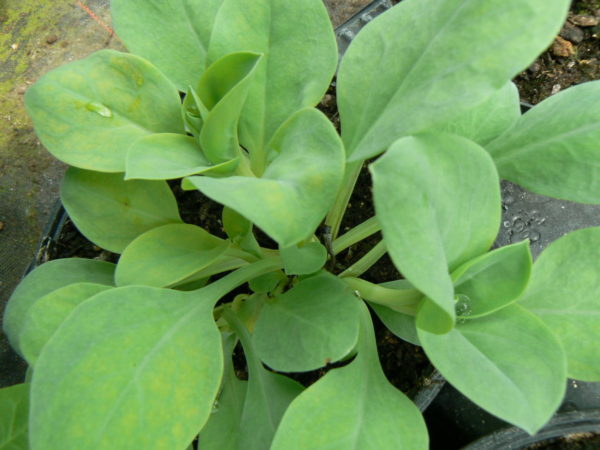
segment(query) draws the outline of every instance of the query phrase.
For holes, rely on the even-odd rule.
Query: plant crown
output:
[[[28,440],[31,449],[186,449],[199,436],[199,449],[427,448],[428,436],[419,408],[387,381],[379,363],[370,310],[396,335],[423,348],[431,362],[454,387],[489,412],[534,434],[548,421],[563,399],[567,377],[600,382],[597,346],[600,336],[599,228],[580,229],[557,240],[533,264],[527,240],[490,251],[501,221],[501,177],[541,194],[584,203],[600,203],[600,82],[588,82],[558,93],[521,116],[514,77],[550,44],[566,17],[570,0],[405,0],[367,24],[347,50],[337,70],[336,91],[342,135],[316,106],[331,84],[339,60],[334,32],[322,0],[111,0],[115,29],[131,53],[103,50],[49,72],[27,91],[25,102],[39,139],[54,156],[70,165],[61,188],[61,199],[74,224],[93,244],[121,255],[117,263],[73,258],[50,261],[31,272],[16,289],[5,311],[4,329],[12,345],[31,366],[28,384],[1,390],[4,439]],[[197,190],[222,206],[224,237],[182,220],[168,180],[180,180],[184,190]],[[340,225],[359,172],[368,159],[376,216],[340,235]],[[330,270],[335,255],[381,230],[383,240],[339,274]],[[387,252],[404,279],[376,285],[360,276]],[[314,371],[334,362],[343,362],[307,388],[282,373]],[[248,367],[248,380],[237,378],[231,355],[239,341]],[[258,227],[277,244],[268,248],[254,237]]]

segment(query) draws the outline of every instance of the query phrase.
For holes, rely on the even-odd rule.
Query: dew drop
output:
[[[467,295],[461,294],[457,294],[455,297],[455,309],[457,316],[463,316],[461,317],[467,316],[471,314],[471,299]]]
[[[219,410],[219,401],[217,400],[215,400],[212,407],[211,414],[214,414],[218,412]]]
[[[536,230],[530,230],[529,234],[529,238],[531,242],[535,242],[539,240],[541,236],[539,232]]]
[[[86,105],[86,109],[88,110],[96,113],[103,117],[109,118],[112,117],[112,111],[107,107],[101,103],[99,102],[91,102],[87,104]]]
[[[503,225],[505,228],[509,228],[510,226],[510,221],[505,221],[504,220]]]

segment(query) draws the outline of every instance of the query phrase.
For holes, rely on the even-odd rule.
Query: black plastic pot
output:
[[[598,448],[598,438],[600,434],[600,409],[559,413],[541,430],[534,437],[515,427],[505,428],[468,445],[464,450],[487,450],[524,449],[534,444],[538,448],[543,449],[545,444],[554,444],[558,438],[563,440],[561,448],[568,448],[591,449]],[[586,443],[586,439],[594,439],[594,443]]]

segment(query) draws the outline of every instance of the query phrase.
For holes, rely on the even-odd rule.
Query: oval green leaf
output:
[[[428,448],[428,436],[424,420],[416,406],[401,392],[392,386],[385,378],[378,359],[374,333],[368,310],[365,305],[361,305],[362,316],[358,354],[354,361],[344,367],[332,370],[296,398],[285,413],[273,442],[272,450],[337,449],[386,450],[391,449],[424,450]]]
[[[111,174],[88,171],[71,167],[67,172],[61,186],[61,200],[71,219],[84,236],[99,246],[115,253],[121,253],[127,245],[137,237],[148,230],[165,224],[181,222],[175,198],[165,181],[130,180],[125,182],[122,174]]]
[[[446,0],[405,0],[369,23],[352,42],[345,54],[340,66],[337,82],[338,103],[344,139],[350,160],[362,160],[382,152],[398,138],[430,128],[436,124],[450,121],[483,102],[525,68],[550,45],[565,19],[570,4],[570,0],[541,0],[529,1],[525,9],[522,0]]]
[[[40,299],[46,295],[60,288],[76,283],[85,282],[106,285],[114,285],[114,277],[115,265],[107,262],[77,258],[52,260],[36,268],[25,277],[17,287],[9,299],[4,313],[3,328],[13,348],[19,351],[19,337],[24,325],[30,308]]]
[[[79,282],[55,290],[36,301],[29,309],[26,319],[19,337],[19,345],[21,353],[30,366],[35,366],[36,361],[42,349],[58,328],[75,308],[88,299],[99,293],[112,288],[110,286],[93,283]]]
[[[562,401],[566,386],[566,360],[560,342],[542,321],[518,305],[512,305],[485,317],[460,323],[447,334],[437,335],[418,328],[418,336],[427,355],[434,365],[450,383],[473,402],[501,419],[525,429],[530,434],[537,432],[551,417]]]
[[[499,227],[501,211],[499,180],[493,162],[487,153],[476,144],[462,137],[440,134],[430,134],[400,139],[380,158],[370,166],[373,178],[375,206],[378,220],[381,225],[388,252],[397,268],[410,283],[429,298],[437,319],[421,325],[432,331],[443,333],[451,329],[455,318],[453,285],[449,272],[465,262],[487,251],[495,239]]]
[[[77,450],[87,448],[112,450],[122,448],[186,448],[208,419],[219,387],[223,369],[221,339],[211,313],[217,299],[200,291],[185,293],[164,289],[136,286],[115,289],[98,294],[75,309],[44,348],[38,359],[32,382],[31,398],[30,437],[32,450]]]
[[[279,126],[294,112],[304,107],[316,105],[325,93],[336,69],[338,57],[334,33],[328,14],[321,0],[257,0],[250,2],[243,0],[225,0],[217,17],[209,50],[209,60],[213,62],[230,53],[243,51],[259,53],[265,55],[258,67],[240,122],[240,139],[244,147],[263,165],[266,160],[266,145]]]
[[[600,362],[598,348],[600,337],[600,275],[598,268],[598,250],[600,246],[600,228],[589,228],[573,232],[555,241],[546,248],[535,262],[530,283],[519,303],[541,318],[561,340],[567,356],[569,377],[586,381],[600,381]]]
[[[485,101],[474,108],[466,111],[449,122],[440,124],[433,129],[452,134],[456,134],[467,138],[483,146],[499,136],[515,124],[521,116],[520,101],[518,89],[514,83],[508,82]]]
[[[485,254],[468,262],[455,271],[452,275],[454,282],[454,288],[458,298],[456,309],[457,316],[463,319],[474,319],[492,313],[516,301],[526,288],[531,273],[532,261],[528,239],[521,242],[500,248]]]
[[[331,122],[320,112],[312,108],[302,110],[293,115],[278,131],[269,145],[276,157],[269,165],[262,178],[236,176],[224,178],[190,177],[184,180],[184,188],[196,188],[212,199],[233,209],[260,227],[282,247],[291,246],[311,236],[325,215],[333,202],[342,179],[344,168],[344,148]]]
[[[177,90],[165,76],[145,60],[136,56],[111,50],[101,50],[84,59],[60,67],[46,74],[27,91],[25,98],[26,109],[33,122],[36,133],[42,143],[55,157],[68,164],[79,168],[107,172],[124,172],[127,149],[139,138],[148,134],[168,132],[183,133],[184,129],[180,111],[181,103]]]
[[[314,273],[321,269],[327,260],[327,249],[319,242],[310,242],[302,246],[297,245],[280,249],[280,255],[283,261],[286,274],[291,275],[306,275]]]
[[[176,84],[180,91],[185,91],[189,85],[194,85],[206,66],[206,56],[215,17],[223,0],[111,0],[111,10],[113,22],[118,35],[130,51],[151,61]]]
[[[201,149],[194,138],[182,134],[166,133],[148,135],[138,140],[127,151],[125,180],[136,179],[159,180],[174,179],[202,173],[219,173],[233,171],[238,163],[237,158],[214,166],[203,154]]]
[[[240,151],[238,137],[238,125],[244,105],[262,55],[255,53],[244,53],[240,52],[227,55],[212,64],[204,73],[198,83],[197,92],[201,102],[208,109],[198,138],[204,154],[208,160],[215,164],[220,164],[240,156]]]
[[[265,303],[254,328],[253,343],[262,361],[275,370],[286,372],[300,372],[312,370],[340,360],[352,351],[357,342],[359,330],[359,308],[358,299],[347,285],[336,277],[325,271],[315,276],[302,280],[290,290]]]
[[[600,127],[600,81],[593,81],[569,88],[545,100],[526,113],[513,128],[487,146],[497,165],[501,177],[540,194],[583,203],[600,203],[600,159],[599,155]]]
[[[228,242],[212,235],[198,226],[187,224],[169,224],[149,230],[132,241],[124,250],[119,260],[116,270],[115,279],[118,286],[137,284],[158,287],[170,286],[190,277],[210,265],[220,257],[229,247]]]

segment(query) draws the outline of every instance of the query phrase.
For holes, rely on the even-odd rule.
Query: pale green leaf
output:
[[[326,272],[322,272],[315,276],[304,279],[294,286],[291,290],[266,301],[254,328],[253,343],[261,360],[275,370],[286,372],[298,372],[314,370],[333,362],[339,361],[350,353],[356,344],[359,331],[359,306],[358,299],[347,285],[336,277]]]
[[[303,245],[296,245],[284,248],[280,248],[280,254],[283,261],[286,274],[291,275],[305,275],[314,273],[321,269],[327,260],[327,249],[319,242],[309,242]]]
[[[248,381],[245,400],[239,425],[239,448],[246,450],[261,450],[269,448],[282,416],[290,403],[303,389],[300,384],[288,377],[268,371],[262,364],[254,348],[251,337],[243,323],[231,312],[227,310],[225,317],[238,336],[242,344],[248,367]]]
[[[428,357],[445,378],[456,388],[476,404],[500,418],[524,429],[531,434],[539,430],[551,417],[562,401],[566,385],[566,361],[560,342],[542,321],[518,305],[512,305],[484,317],[458,324],[456,328],[446,334],[440,335],[418,329],[419,338]]]
[[[519,303],[540,317],[560,339],[565,349],[568,363],[568,375],[573,378],[588,381],[600,381],[600,359],[598,345],[600,341],[600,271],[598,253],[600,246],[600,228],[589,228],[572,232],[549,245],[535,262],[530,283]]]
[[[25,323],[29,310],[39,299],[56,290],[74,283],[86,282],[107,285],[114,285],[114,277],[115,265],[109,262],[76,258],[53,260],[37,267],[24,278],[14,291],[7,304],[4,315],[3,324],[4,331],[8,337],[13,348],[19,351],[19,336]]]
[[[398,138],[428,129],[439,123],[448,122],[460,116],[483,102],[530,64],[538,55],[550,45],[565,19],[570,4],[570,0],[537,0],[525,2],[521,0],[405,0],[367,24],[350,45],[341,63],[337,80],[337,96],[344,141],[351,161],[365,159],[383,151]]]
[[[316,105],[326,91],[335,72],[338,56],[333,29],[326,10],[321,0],[257,0],[250,2],[246,0],[225,0],[215,22],[213,34],[209,49],[209,61],[213,62],[227,54],[243,51],[260,53],[264,55],[258,67],[240,123],[240,139],[244,147],[259,161],[259,169],[266,160],[266,145],[279,126],[294,112],[304,107]]]
[[[378,359],[374,332],[367,308],[361,304],[362,316],[358,356],[347,366],[329,371],[325,376],[311,386],[293,401],[283,418],[272,445],[271,450],[335,450],[358,449],[365,450],[428,449],[428,438],[425,423],[417,408],[405,395],[390,384],[383,373]]]
[[[600,81],[594,81],[569,88],[545,100],[531,109],[506,133],[486,147],[494,159],[501,177],[540,194],[583,203],[600,203],[600,102]]]
[[[209,417],[221,380],[223,361],[220,335],[212,317],[212,310],[217,299],[210,287],[190,293],[147,287],[136,286],[113,289],[99,294],[79,306],[60,327],[40,354],[32,380],[30,427],[31,450],[79,450],[83,448],[110,450],[125,448],[185,448],[199,431]]]
[[[116,253],[122,252],[127,245],[139,235],[151,229],[165,224],[181,222],[175,198],[165,181],[132,180],[125,181],[122,174],[109,174],[70,168],[67,172],[61,186],[61,200],[70,217],[81,233],[96,245]]]
[[[127,151],[125,180],[136,179],[158,180],[173,179],[203,173],[226,173],[234,170],[238,163],[237,159],[214,165],[206,159],[194,138],[180,134],[166,133],[148,135],[138,140]]]
[[[228,242],[212,235],[198,226],[189,224],[169,224],[152,229],[139,236],[126,247],[118,262],[115,275],[115,279],[118,286],[134,284],[139,284],[157,287],[165,287],[173,285],[189,277],[206,268],[222,256],[229,246]]]
[[[26,450],[29,448],[28,443],[28,420],[29,396],[30,384],[19,384],[0,389],[0,450]]]
[[[215,164],[221,164],[240,156],[240,151],[238,137],[238,124],[252,81],[256,75],[258,64],[262,58],[262,54],[250,53],[233,53],[225,56],[213,63],[203,74],[199,81],[196,91],[201,102],[208,110],[203,122],[199,137],[199,141],[203,152],[207,159]]]
[[[149,60],[170,77],[181,91],[185,91],[189,85],[194,85],[205,68],[207,52],[215,17],[223,0],[111,0],[111,9],[113,21],[117,34],[131,52],[138,54]]]
[[[291,246],[311,236],[328,211],[336,196],[344,172],[344,148],[333,126],[322,113],[314,109],[304,109],[293,115],[278,131],[271,142],[271,149],[277,156],[271,163],[261,178],[236,176],[225,178],[191,177],[184,180],[184,188],[196,188],[209,197],[235,210],[261,228],[282,247]]]
[[[42,297],[30,307],[19,337],[19,347],[23,356],[31,366],[35,366],[36,361],[42,349],[58,328],[75,308],[88,299],[99,293],[112,288],[110,286],[86,282],[79,282],[57,289]]]
[[[449,122],[440,124],[434,127],[434,129],[452,134],[456,134],[467,138],[483,146],[497,137],[514,125],[521,116],[520,101],[518,89],[514,83],[508,82],[485,101],[474,108],[465,111],[460,115]]]
[[[500,248],[469,261],[458,269],[452,274],[457,301],[456,310],[457,316],[466,319],[477,318],[491,313],[515,302],[525,289],[530,278],[532,262],[528,239],[521,242]]]
[[[452,135],[428,134],[419,136],[403,138],[394,143],[387,153],[370,166],[373,178],[375,207],[390,257],[398,269],[411,284],[429,298],[438,318],[428,329],[443,333],[452,328],[455,316],[453,287],[449,271],[488,250],[495,238],[499,228],[501,211],[499,179],[491,158],[482,148],[467,139]]]
[[[43,144],[54,156],[67,164],[85,169],[107,172],[124,172],[127,149],[139,138],[152,133],[183,133],[184,129],[180,111],[181,102],[177,90],[166,77],[148,62],[136,56],[111,50],[101,50],[82,60],[64,65],[46,74],[27,91],[25,98],[27,111],[33,122],[36,133]]]
[[[420,345],[417,334],[415,316],[410,315],[399,312],[382,305],[370,302],[370,306],[384,324],[393,334],[414,345]],[[415,288],[406,280],[402,279],[380,284],[381,286],[392,289],[406,290]]]

